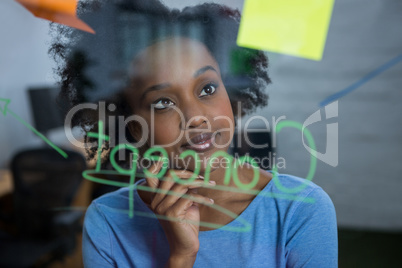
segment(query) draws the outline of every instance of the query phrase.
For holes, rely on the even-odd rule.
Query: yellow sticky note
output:
[[[316,60],[321,60],[323,53],[333,7],[335,0],[246,0],[244,6],[237,42],[238,46],[270,51],[280,53]]]

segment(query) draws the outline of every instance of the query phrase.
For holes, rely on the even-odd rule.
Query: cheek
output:
[[[154,139],[153,144],[152,144],[151,135],[152,127],[150,130],[150,136],[149,138],[151,142],[151,145],[161,145],[162,146],[170,144],[175,142],[180,135],[180,131],[177,125],[177,122],[174,121],[172,117],[162,117],[160,118],[155,118],[155,122],[150,122],[150,127],[152,123],[153,125]]]
[[[233,111],[230,99],[226,89],[221,93],[222,95],[220,105],[218,105],[218,109],[219,107],[221,111],[221,114],[231,118],[232,121],[234,121],[233,117],[234,117]]]
[[[226,144],[232,140],[234,132],[235,126],[234,117],[232,107],[229,101],[228,101],[224,103],[221,103],[221,105],[217,105],[217,107],[214,113],[214,118],[220,118],[215,121],[215,127],[219,129],[224,130],[221,133],[223,140],[218,143]]]
[[[234,125],[234,116],[232,107],[230,101],[228,97],[227,97],[217,105],[215,107],[214,117],[225,118],[225,119],[216,120],[222,125],[225,125],[225,128],[233,127]]]
[[[150,143],[149,144],[151,147],[156,146],[161,146],[165,149],[169,159],[170,168],[176,168],[184,166],[180,160],[178,163],[176,158],[180,154],[177,147],[180,143],[178,139],[181,133],[176,120],[172,117],[163,117],[155,120],[154,127],[154,137],[153,142],[149,136]]]

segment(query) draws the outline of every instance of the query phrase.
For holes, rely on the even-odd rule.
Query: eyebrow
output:
[[[147,88],[144,92],[141,97],[141,100],[143,100],[148,93],[152,91],[157,91],[162,89],[167,88],[171,86],[171,84],[167,83],[164,83],[155,85],[152,86]]]
[[[216,69],[210,65],[208,65],[206,66],[201,68],[194,73],[193,77],[195,78],[199,76],[209,70],[211,70],[217,73],[218,73]]]
[[[141,97],[141,100],[143,100],[148,93],[152,91],[155,91],[162,90],[162,89],[170,87],[172,85],[169,83],[164,83],[155,85],[152,86],[147,88],[144,92]],[[205,66],[196,71],[193,75],[194,78],[196,78],[202,74],[209,70],[211,70],[217,73],[218,73],[216,69],[210,65],[206,65],[208,66]]]

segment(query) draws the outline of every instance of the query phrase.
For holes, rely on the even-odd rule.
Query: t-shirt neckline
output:
[[[227,224],[220,227],[212,230],[202,231],[199,232],[199,235],[205,235],[209,234],[223,231],[227,231],[226,228],[230,228],[231,227],[239,222],[239,218],[245,219],[248,218],[247,215],[252,208],[257,205],[263,197],[262,195],[258,194],[250,203],[238,216],[228,223]],[[273,183],[273,179],[271,179],[263,188],[260,192],[267,191],[272,187]],[[268,170],[267,171],[271,173],[273,172],[269,170]]]
[[[224,231],[226,231],[225,228],[231,227],[239,221],[239,217],[243,218],[247,218],[246,216],[253,207],[256,206],[263,197],[262,195],[258,194],[250,203],[238,216],[228,223],[227,224],[213,230],[199,231],[199,236],[201,236],[213,233]],[[156,216],[155,216],[153,211],[148,207],[139,195],[139,194],[136,187],[135,188],[134,193],[134,197],[143,209],[149,213],[153,214],[153,216],[156,220]],[[264,187],[260,192],[267,191],[272,187],[273,183],[274,183],[272,178]],[[145,181],[145,178],[139,180],[134,184],[137,186],[139,184]],[[266,170],[269,172],[272,174],[272,170]]]

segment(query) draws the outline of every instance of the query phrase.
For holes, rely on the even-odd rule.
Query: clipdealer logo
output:
[[[278,126],[288,126],[297,128],[301,130],[301,137],[304,148],[314,157],[333,167],[338,166],[338,122],[326,124],[326,141],[325,152],[318,152],[315,147],[310,145],[305,141],[306,133],[310,125],[329,119],[338,117],[338,100],[324,107],[325,119],[321,116],[321,108],[312,114],[301,124],[297,122],[297,127],[295,125],[291,126],[286,123],[286,116],[281,116],[278,118],[272,117],[272,130],[268,121],[265,117],[259,115],[255,115],[248,119],[243,130],[240,132],[241,118],[238,114],[236,127],[238,128],[238,133],[243,134],[246,142],[250,148],[261,149],[269,146],[276,147],[276,133],[279,132]],[[108,120],[109,124],[109,146],[113,147],[119,144],[129,144],[125,135],[125,129],[128,123],[132,121],[136,121],[140,125],[143,132],[140,140],[135,143],[131,144],[135,147],[140,147],[146,143],[150,133],[151,143],[154,147],[153,123],[149,126],[145,119],[137,115],[132,115],[126,118],[122,116],[109,116]],[[85,109],[98,110],[101,121],[106,122],[106,106],[105,102],[100,102],[99,104],[89,103],[80,104],[72,108],[66,116],[64,125],[66,136],[71,143],[80,148],[89,148],[97,146],[97,142],[85,142],[79,141],[73,136],[72,129],[72,118],[78,112]],[[247,134],[251,132],[272,132],[272,144],[254,144],[249,139]],[[252,120],[261,120],[265,125],[266,129],[249,129],[249,125]],[[184,124],[184,116],[178,108],[173,107],[180,117]],[[107,108],[110,111],[114,111],[117,107],[113,104],[109,104]],[[222,118],[225,116],[220,116],[212,120],[226,120],[231,121],[227,118]],[[116,121],[119,129],[118,137],[116,137],[115,129]],[[241,139],[238,135],[238,146],[241,146]],[[185,133],[181,133],[180,137],[174,142],[177,142]],[[125,158],[125,154],[119,154],[119,157]],[[241,103],[238,103],[238,112],[240,108]],[[217,147],[222,148],[222,146],[216,145]],[[210,123],[208,126],[210,131]]]
[[[321,114],[321,110],[317,110],[304,121],[302,128],[302,139],[303,145],[307,151],[311,154],[315,155],[318,159],[331,166],[334,167],[338,166],[338,147],[339,134],[338,129],[338,122],[326,124],[326,147],[325,153],[321,153],[310,147],[306,143],[304,137],[304,132],[308,126],[323,120]],[[338,101],[336,101],[331,103],[324,107],[325,115],[325,120],[338,117]]]

